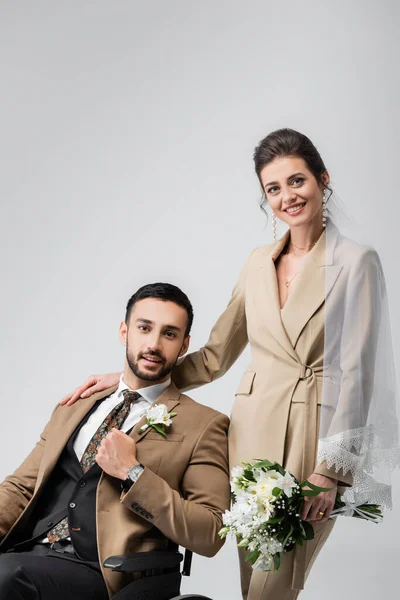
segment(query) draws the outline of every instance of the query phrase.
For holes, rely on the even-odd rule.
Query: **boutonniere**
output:
[[[166,437],[166,433],[165,429],[172,424],[172,419],[177,413],[173,412],[169,413],[166,405],[162,404],[155,404],[145,411],[145,412],[142,416],[146,416],[146,423],[139,429],[138,433],[140,434],[144,432],[147,428],[151,427],[160,434]]]

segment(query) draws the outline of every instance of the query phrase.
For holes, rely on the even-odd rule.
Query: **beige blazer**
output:
[[[325,232],[306,258],[303,268],[291,287],[292,291],[283,309],[280,309],[275,261],[287,243],[288,232],[278,243],[255,249],[248,259],[226,309],[214,325],[207,343],[200,350],[185,357],[173,373],[173,379],[180,389],[189,390],[222,377],[250,342],[252,359],[238,386],[231,416],[229,435],[230,467],[257,458],[264,458],[281,463],[300,479],[307,477],[314,471],[332,477],[345,483],[351,483],[350,476],[328,468],[326,463],[316,466],[316,459],[322,386],[324,346],[324,305],[326,296],[336,284],[341,268],[333,264],[333,256],[325,247]]]
[[[222,525],[222,513],[228,508],[230,495],[228,471],[227,446],[228,417],[185,396],[173,384],[156,400],[177,413],[165,438],[150,428],[139,435],[138,431],[145,421],[144,417],[130,433],[137,443],[137,458],[146,468],[138,480],[127,493],[121,493],[120,481],[103,473],[97,487],[97,539],[100,564],[109,556],[165,548],[170,540],[201,555],[213,556],[223,545],[217,534]],[[45,484],[70,436],[97,400],[115,391],[115,387],[69,407],[57,405],[35,448],[18,469],[0,485],[0,535],[4,541]],[[130,576],[103,569],[103,574],[110,597],[131,580]]]

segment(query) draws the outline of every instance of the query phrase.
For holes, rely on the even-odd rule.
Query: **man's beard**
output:
[[[129,352],[128,343],[126,349],[126,359],[129,366],[134,375],[140,379],[147,381],[158,381],[163,379],[169,375],[172,371],[177,362],[178,357],[172,362],[167,362],[165,358],[160,352],[149,351],[145,355],[157,357],[163,361],[163,365],[160,371],[153,373],[146,372],[141,370],[139,366],[139,360],[144,355],[140,354],[136,357],[136,361],[133,357]]]

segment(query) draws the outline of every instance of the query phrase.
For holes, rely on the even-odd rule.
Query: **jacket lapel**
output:
[[[339,235],[335,227],[331,226],[328,245],[326,232],[323,233],[315,246],[309,253],[299,274],[297,284],[286,302],[281,314],[283,324],[289,338],[292,347],[295,348],[299,337],[306,324],[325,301],[337,280],[342,267],[333,265],[333,252]]]
[[[58,413],[55,417],[55,422],[47,439],[42,461],[43,468],[38,477],[37,488],[38,488],[57,463],[58,459],[71,436],[80,423],[98,400],[105,398],[110,395],[116,390],[118,385],[101,392],[94,394],[89,398],[84,400],[80,399],[71,407],[63,407],[58,409]]]
[[[69,439],[86,415],[93,407],[96,402],[110,395],[116,391],[118,386],[113,387],[93,395],[89,398],[84,400],[79,400],[71,407],[67,407],[59,408],[54,424],[48,437],[42,459],[42,469],[38,476],[37,485],[37,489],[44,482],[48,475],[55,466],[59,458]],[[181,393],[175,385],[172,383],[153,404],[166,404],[169,413],[179,404],[179,400]],[[137,442],[144,438],[152,428],[147,428],[143,433],[139,434],[138,431],[146,422],[146,418],[144,416],[133,428],[130,434]]]
[[[181,393],[175,385],[172,383],[151,406],[153,406],[156,404],[165,404],[169,412],[173,411],[174,408],[180,403],[180,399]],[[141,440],[146,436],[149,431],[153,430],[150,426],[141,433],[138,432],[146,423],[146,418],[144,415],[137,424],[133,428],[130,435],[137,443]],[[168,427],[166,430],[168,436]]]
[[[282,324],[275,261],[282,251],[286,244],[289,236],[289,231],[274,246],[272,252],[268,248],[260,254],[259,272],[257,274],[257,288],[254,297],[254,302],[258,305],[258,310],[263,320],[265,325],[277,341],[289,355],[297,360],[297,356]]]

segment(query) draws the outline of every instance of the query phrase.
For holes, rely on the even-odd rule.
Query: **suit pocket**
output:
[[[252,371],[248,371],[243,374],[243,375],[240,382],[238,387],[235,393],[235,395],[241,394],[245,394],[247,395],[251,394],[253,386],[254,379],[256,374],[256,372]]]
[[[140,443],[145,443],[143,442],[148,441],[169,442],[182,442],[184,438],[183,434],[172,433],[168,433],[166,430],[166,437],[156,432],[149,432],[143,439]]]

